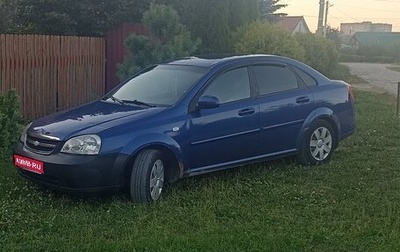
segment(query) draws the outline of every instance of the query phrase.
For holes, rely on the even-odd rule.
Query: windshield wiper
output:
[[[110,99],[115,102],[120,104],[124,104],[125,102],[124,101],[117,98],[113,96],[111,96]]]
[[[120,100],[124,103],[128,103],[138,105],[150,107],[155,107],[155,105],[150,104],[137,100]]]
[[[157,107],[154,105],[150,104],[137,100],[122,100],[118,98],[114,97],[116,96],[111,96],[110,98],[113,102],[118,103],[122,105],[127,104],[133,104],[142,106],[151,107]]]
[[[134,104],[139,105],[150,107],[155,107],[154,105],[150,104],[137,100],[129,101],[131,100],[123,100],[123,102],[130,103]]]

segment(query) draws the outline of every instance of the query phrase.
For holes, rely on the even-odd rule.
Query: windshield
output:
[[[187,91],[207,70],[206,68],[190,66],[172,65],[158,65],[150,70],[142,73],[130,80],[107,97],[114,102],[126,103],[140,105],[147,105],[152,106],[156,105],[161,106],[169,106],[175,104]]]

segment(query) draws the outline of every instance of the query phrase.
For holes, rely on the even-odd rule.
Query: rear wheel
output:
[[[134,162],[132,169],[130,183],[130,193],[131,197],[134,202],[151,202],[157,201],[160,197],[163,190],[165,177],[166,161],[165,157],[161,151],[149,149],[150,150],[144,150],[138,154]]]
[[[298,157],[300,163],[308,165],[310,164],[315,165],[327,162],[329,161],[333,153],[336,143],[335,133],[332,126],[327,122],[323,120],[316,120],[310,127],[305,134],[303,139]]]

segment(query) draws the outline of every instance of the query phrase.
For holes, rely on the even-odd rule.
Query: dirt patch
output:
[[[341,63],[344,65],[348,66],[352,75],[355,75],[365,81],[362,83],[354,83],[350,82],[355,88],[359,89],[372,91],[376,92],[392,94],[393,95],[397,95],[398,82],[400,82],[400,72],[394,71],[387,68],[392,67],[398,67],[388,64],[361,63]]]

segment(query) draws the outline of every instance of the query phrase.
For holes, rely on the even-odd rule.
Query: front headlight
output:
[[[32,124],[32,122],[30,123],[25,127],[21,133],[20,140],[21,142],[25,144],[26,140],[27,131]]]
[[[61,152],[65,153],[83,155],[96,155],[99,153],[101,146],[101,139],[99,136],[95,135],[82,135],[84,136],[80,136],[69,139],[64,145],[61,151]]]

